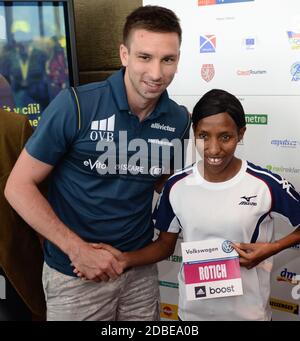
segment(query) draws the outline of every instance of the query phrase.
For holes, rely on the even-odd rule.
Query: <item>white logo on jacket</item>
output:
[[[176,128],[175,127],[171,127],[167,125],[161,124],[157,122],[156,123],[152,123],[151,126],[152,129],[157,129],[166,131],[175,132]]]
[[[90,139],[93,141],[100,141],[98,140],[104,141],[102,140],[109,141],[113,141],[114,139],[115,119],[115,115],[114,115],[102,120],[92,121],[91,126]]]

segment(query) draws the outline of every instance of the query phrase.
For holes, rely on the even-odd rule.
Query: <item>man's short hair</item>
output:
[[[154,32],[169,33],[173,33],[173,32],[178,34],[179,41],[181,44],[182,36],[182,31],[180,25],[179,19],[174,12],[169,9],[163,7],[147,5],[139,7],[132,12],[127,16],[125,24],[123,30],[123,42],[128,48],[131,33],[135,29],[143,29]]]

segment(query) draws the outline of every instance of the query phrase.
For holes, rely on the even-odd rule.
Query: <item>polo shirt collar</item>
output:
[[[121,68],[121,69],[108,78],[108,82],[110,83],[113,95],[116,102],[120,110],[130,111],[124,82],[124,78],[125,68]],[[162,94],[154,110],[148,118],[149,119],[153,119],[159,116],[164,113],[168,112],[169,108],[169,99],[168,92],[165,90]]]
[[[130,110],[127,98],[124,81],[124,74],[125,70],[126,69],[122,68],[107,79],[110,85],[112,90],[113,96],[117,104],[120,111],[123,110],[129,111]]]

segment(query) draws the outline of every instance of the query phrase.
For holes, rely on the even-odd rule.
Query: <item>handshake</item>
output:
[[[96,282],[114,280],[123,273],[127,266],[126,254],[107,244],[103,243],[87,243],[85,242],[79,246],[75,252],[70,253],[71,264],[74,268],[73,272],[79,277],[83,279],[92,280]]]

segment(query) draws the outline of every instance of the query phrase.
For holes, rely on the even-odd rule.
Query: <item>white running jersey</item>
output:
[[[265,169],[261,168],[243,160],[241,170],[230,180],[219,183],[208,182],[200,174],[196,165],[173,175],[167,182],[160,197],[154,214],[155,226],[158,230],[170,232],[178,232],[182,230],[184,242],[221,238],[235,242],[253,243],[258,242],[272,242],[274,234],[273,217],[278,214],[295,228],[300,225],[300,196],[289,182]],[[270,287],[270,274],[272,267],[272,258],[269,258],[256,267],[249,270],[241,266],[241,273],[244,294],[240,296],[191,301],[186,300],[183,270],[179,274],[179,315],[182,320],[268,320],[272,317],[269,305]]]

